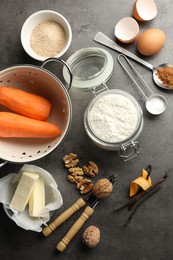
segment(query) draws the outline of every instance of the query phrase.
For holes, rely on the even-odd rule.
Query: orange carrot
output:
[[[51,138],[59,136],[61,132],[60,128],[54,124],[46,121],[42,121],[34,119],[29,118],[15,113],[9,112],[0,112],[0,137],[5,137],[9,138],[9,137],[30,138]]]
[[[13,88],[4,86],[0,86],[0,104],[5,106],[10,109],[20,114],[34,119],[41,120],[46,120],[48,117],[51,109],[51,105],[50,101],[45,98],[35,94],[29,93],[25,91],[18,89]]]

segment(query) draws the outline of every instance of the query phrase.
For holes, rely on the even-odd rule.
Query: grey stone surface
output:
[[[99,176],[94,181],[117,172],[118,178],[113,193],[108,199],[100,202],[91,218],[85,224],[70,244],[65,252],[60,253],[55,250],[57,244],[80,214],[80,211],[63,224],[48,238],[43,237],[42,234],[24,230],[20,228],[5,215],[2,205],[0,205],[0,259],[9,260],[9,259],[26,260],[68,259],[131,260],[169,260],[173,259],[173,249],[172,245],[173,229],[172,217],[173,213],[172,200],[173,192],[172,159],[173,149],[172,126],[173,106],[172,97],[173,93],[159,89],[152,81],[152,73],[145,68],[133,62],[135,66],[150,86],[154,92],[163,94],[168,102],[167,110],[162,115],[154,117],[149,115],[145,110],[144,103],[140,94],[117,62],[118,53],[109,50],[114,60],[114,74],[107,84],[111,88],[116,88],[124,90],[130,93],[139,101],[144,112],[144,128],[138,140],[140,144],[140,152],[139,156],[127,162],[122,161],[116,152],[105,151],[97,147],[88,139],[83,126],[83,118],[86,107],[93,96],[91,92],[82,92],[73,88],[69,92],[73,108],[72,124],[68,135],[62,144],[46,157],[32,163],[49,171],[54,177],[57,182],[63,197],[64,203],[62,207],[56,211],[54,217],[58,215],[69,206],[80,196],[74,185],[67,181],[67,173],[62,161],[63,156],[71,152],[77,153],[82,165],[91,160],[98,163],[100,170]],[[30,0],[0,0],[0,70],[18,64],[36,64],[40,67],[41,63],[31,59],[23,50],[20,41],[20,33],[22,25],[27,17],[38,10],[49,9],[59,12],[67,18],[72,27],[73,37],[72,43],[68,51],[62,58],[65,60],[78,49],[95,46],[102,47],[92,40],[97,31],[101,31],[113,39],[114,26],[121,18],[132,15],[132,6],[134,1],[120,0],[93,0],[89,1],[71,0],[40,0],[36,1]],[[141,169],[150,164],[153,168],[151,176],[154,184],[167,171],[169,175],[159,191],[142,204],[127,227],[123,227],[129,216],[129,210],[125,209],[113,214],[114,209],[128,200],[129,184],[140,174]],[[151,28],[160,28],[166,33],[166,44],[159,54],[144,59],[154,65],[173,61],[172,55],[173,49],[173,36],[172,16],[173,2],[169,0],[164,1],[158,0],[156,4],[158,8],[158,16],[152,21],[140,24],[140,31]],[[85,228],[90,225],[97,225],[101,231],[101,242],[95,249],[88,249],[82,244],[81,235]],[[8,163],[0,169],[1,178],[9,173],[16,172],[21,168],[21,164]],[[124,46],[129,50],[138,55],[136,48],[136,42]],[[52,69],[57,73],[56,64]]]

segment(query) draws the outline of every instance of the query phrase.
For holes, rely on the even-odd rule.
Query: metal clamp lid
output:
[[[123,144],[121,146],[119,151],[118,152],[120,157],[124,159],[124,161],[127,161],[137,156],[138,154],[139,156],[139,151],[138,151],[140,146],[138,141],[130,141],[129,143]]]
[[[108,90],[108,88],[106,84],[104,83],[103,83],[100,85],[92,88],[92,93],[93,91],[94,96],[96,96],[100,93],[104,91]]]

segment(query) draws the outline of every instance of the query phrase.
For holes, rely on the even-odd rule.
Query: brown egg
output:
[[[155,18],[157,14],[157,8],[156,4],[154,0],[136,0],[133,6],[133,15],[135,18],[136,19],[140,21],[147,21],[151,20]]]
[[[159,52],[164,45],[166,38],[164,32],[159,29],[149,29],[145,31],[139,36],[139,37],[137,41],[137,48],[140,53],[146,56],[150,56],[155,54]]]

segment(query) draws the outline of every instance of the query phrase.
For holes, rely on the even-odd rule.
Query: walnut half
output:
[[[66,154],[63,158],[64,163],[65,161],[65,167],[69,168],[74,167],[76,166],[79,161],[79,159],[77,159],[77,154],[71,153],[67,155]]]
[[[92,161],[89,161],[88,165],[84,165],[83,168],[85,174],[90,177],[96,177],[99,171],[97,164]]]
[[[93,189],[94,186],[91,180],[88,179],[85,179],[81,180],[81,181],[77,183],[77,187],[80,191],[81,194],[85,194],[89,192]]]
[[[84,179],[83,175],[84,177],[84,174],[83,169],[79,167],[75,167],[73,168],[69,168],[68,170],[70,174],[68,176],[68,180],[73,183],[77,183]]]

